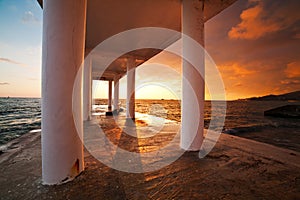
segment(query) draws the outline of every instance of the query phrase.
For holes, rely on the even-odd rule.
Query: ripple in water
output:
[[[40,129],[41,125],[41,100],[38,98],[0,98],[0,145],[6,143],[11,140],[16,138],[32,130]]]

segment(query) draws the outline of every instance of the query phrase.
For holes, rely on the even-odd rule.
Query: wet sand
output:
[[[215,147],[204,159],[199,159],[198,152],[186,152],[177,160],[171,164],[159,170],[143,173],[128,173],[115,170],[106,166],[93,157],[89,152],[85,149],[85,171],[73,181],[57,186],[45,186],[41,184],[41,160],[40,133],[34,133],[25,135],[13,142],[12,147],[0,155],[0,199],[300,199],[300,154],[297,152],[250,140],[233,136],[222,134]],[[96,123],[100,123],[106,135],[112,143],[132,152],[154,151],[163,146],[174,137],[174,131],[167,129],[158,135],[140,142],[124,133],[124,119],[120,118],[121,126],[117,127],[113,117],[97,116]],[[143,127],[137,131],[143,131],[147,125],[144,119],[138,120],[137,127]],[[179,125],[174,122],[168,124],[175,128]],[[179,146],[175,146],[171,151],[180,151]],[[112,152],[101,152],[107,156]]]

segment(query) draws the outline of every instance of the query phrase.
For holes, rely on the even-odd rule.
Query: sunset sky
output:
[[[205,40],[206,49],[217,65],[223,79],[226,90],[227,99],[235,99],[253,96],[260,96],[272,93],[277,94],[300,90],[300,11],[300,0],[294,0],[247,0],[239,0],[233,5],[206,23]],[[0,0],[0,96],[33,97],[40,97],[41,73],[42,10],[35,0]],[[170,59],[161,56],[161,58],[147,63],[137,69],[137,98],[147,98],[151,97],[162,98],[175,98],[180,95],[180,70],[174,70],[181,66],[178,58]],[[107,83],[101,83],[97,88],[97,97],[107,97]],[[125,98],[126,76],[120,81],[121,98]],[[167,60],[156,65],[161,60]]]

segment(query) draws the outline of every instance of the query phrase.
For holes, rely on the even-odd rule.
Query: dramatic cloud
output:
[[[283,80],[279,82],[284,85],[289,85],[300,84],[300,81],[298,80]]]
[[[224,66],[220,66],[218,67],[222,75],[229,79],[237,79],[242,78],[249,75],[256,73],[256,71],[254,70],[250,70],[245,68],[241,66],[237,63],[233,63],[235,64]]]
[[[205,44],[207,50],[216,63],[223,78],[227,94],[229,99],[233,99],[254,96],[262,96],[272,93],[277,94],[299,90],[300,84],[300,78],[299,73],[300,65],[299,61],[300,43],[300,13],[298,9],[300,5],[300,1],[296,0],[274,1],[275,0],[251,1],[240,0],[206,23],[205,32],[206,39]],[[235,39],[228,37],[229,32],[236,35]],[[238,33],[238,27],[245,30]],[[233,31],[232,27],[237,28]]]
[[[289,63],[287,66],[287,69],[286,67],[285,73],[288,78],[299,78],[300,80],[300,62],[291,62],[293,63]]]
[[[0,62],[5,62],[13,64],[20,65],[24,66],[24,64],[18,62],[7,58],[0,58]]]
[[[0,82],[0,85],[9,85],[9,83],[5,82]]]
[[[23,16],[22,18],[22,22],[26,24],[34,23],[38,23],[41,21],[30,11],[26,11]]]
[[[236,87],[240,87],[244,85],[241,83],[237,83],[233,86]]]
[[[242,12],[240,16],[241,22],[237,25],[231,28],[227,35],[232,39],[257,39],[271,33],[286,29],[287,28],[295,23],[300,20],[300,14],[297,10],[297,0],[292,0],[286,1],[281,5],[278,6],[278,2],[272,0],[258,1],[248,1],[252,6]]]

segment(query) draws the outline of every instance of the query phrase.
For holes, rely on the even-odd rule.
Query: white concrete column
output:
[[[42,175],[43,183],[51,185],[63,183],[72,180],[84,170],[83,151],[83,146],[75,126],[72,110],[72,100],[77,105],[74,108],[75,113],[79,114],[82,122],[81,93],[81,85],[79,85],[79,89],[75,91],[76,95],[73,100],[72,97],[74,80],[84,59],[86,12],[86,0],[43,0],[43,45],[42,68]]]
[[[126,109],[126,118],[131,119],[135,119],[135,59],[131,57],[127,59],[127,90]]]
[[[114,110],[117,111],[119,110],[119,81],[120,77],[118,74],[114,76],[114,102],[113,100],[114,106]]]
[[[182,63],[182,73],[183,77],[182,86],[182,115],[181,136],[181,140],[180,144],[181,148],[186,150],[193,151],[199,151],[203,141],[204,123],[204,97],[205,85],[204,80],[196,69],[187,61],[183,60]],[[204,47],[204,31],[203,8],[203,1],[195,0],[182,0],[182,32],[192,38]],[[192,52],[192,49],[188,41],[183,36],[183,57],[193,55],[193,59],[197,59],[201,65],[200,71],[204,74],[204,51],[200,52]]]
[[[110,111],[112,108],[112,80],[109,80],[108,89],[108,110]]]
[[[92,104],[92,59],[89,57],[88,56],[85,60],[83,74],[83,120],[86,121],[86,120],[90,120],[91,116]]]

